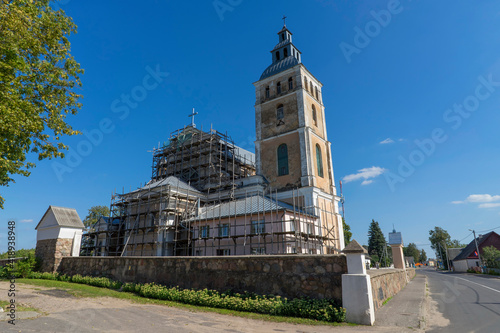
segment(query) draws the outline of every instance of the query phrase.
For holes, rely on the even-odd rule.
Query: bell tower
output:
[[[292,34],[285,24],[278,34],[278,44],[271,50],[272,62],[265,70],[258,81],[254,83],[256,90],[255,112],[256,116],[256,154],[257,174],[263,175],[269,182],[272,189],[278,191],[278,199],[289,203],[293,201],[320,218],[318,230],[329,230],[331,242],[325,248],[325,253],[332,253],[342,249],[344,245],[342,223],[338,208],[339,198],[336,194],[331,155],[331,144],[327,139],[325,116],[322,94],[322,84],[302,63],[302,54],[292,42]]]

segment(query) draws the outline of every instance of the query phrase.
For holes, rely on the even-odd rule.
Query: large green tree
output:
[[[101,216],[108,217],[110,216],[110,211],[108,207],[106,206],[93,206],[88,210],[88,214],[87,215],[83,221],[83,224],[88,228],[92,226],[98,221]]]
[[[56,11],[50,7],[50,0],[0,0],[0,186],[7,186],[14,181],[12,176],[16,174],[24,176],[30,176],[30,169],[36,165],[27,159],[27,154],[32,153],[40,160],[64,156],[63,151],[68,148],[60,140],[62,136],[79,134],[65,122],[67,114],[76,114],[80,106],[79,100],[81,96],[75,92],[75,88],[82,85],[79,76],[83,71],[70,53],[69,35],[76,32],[76,24],[61,10]],[[0,195],[0,208],[3,208],[4,199]]]
[[[429,239],[431,243],[431,247],[435,252],[438,259],[441,259],[446,269],[448,269],[448,264],[446,256],[446,248],[460,248],[465,246],[461,244],[458,240],[451,240],[451,237],[448,232],[444,229],[436,226],[434,229],[429,231],[429,235],[430,235]]]
[[[420,253],[420,262],[423,263],[427,261],[427,257],[426,253],[424,249],[422,249]]]
[[[350,226],[346,223],[344,218],[342,218],[343,225],[344,241],[346,247],[349,243],[350,243],[352,235],[352,234]]]
[[[384,254],[384,249],[386,246],[386,240],[378,222],[372,219],[372,221],[369,227],[368,236],[368,251],[370,255],[377,255],[380,259]]]
[[[413,257],[415,262],[416,263],[420,262],[420,252],[417,247],[415,243],[409,243],[408,246],[403,248],[404,255]]]
[[[500,250],[499,250],[493,246],[487,246],[489,247],[484,247],[482,250],[482,259],[488,268],[499,268],[500,266]]]

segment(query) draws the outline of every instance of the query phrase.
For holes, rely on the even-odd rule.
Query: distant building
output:
[[[460,272],[464,272],[470,269],[478,269],[481,265],[478,254],[476,248],[476,244],[473,239],[453,260],[453,265],[456,271]],[[500,235],[492,231],[488,233],[477,237],[477,246],[479,249],[479,254],[482,255],[485,247],[493,246],[500,250]]]

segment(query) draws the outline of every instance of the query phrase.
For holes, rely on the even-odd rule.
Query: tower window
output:
[[[313,85],[312,81],[309,82],[310,88],[310,92],[312,95],[314,90],[313,89]]]
[[[280,59],[280,54],[278,50],[276,53],[276,60],[279,61]]]
[[[293,89],[293,79],[291,76],[288,80],[288,89],[291,90]]]
[[[305,90],[308,90],[308,82],[306,77],[304,77],[304,84]]]
[[[317,126],[317,115],[315,105],[312,105],[312,116],[314,125]]]
[[[288,57],[288,49],[284,49],[284,56],[285,58]]]
[[[268,85],[265,90],[265,97],[268,98],[270,97],[270,89]]]
[[[281,36],[282,36],[282,41],[286,40],[285,39],[285,35],[283,32]]]
[[[278,176],[288,175],[289,172],[288,167],[288,156],[287,145],[285,144],[281,144],[278,148],[277,152],[278,162]]]
[[[281,89],[281,82],[278,82],[277,85],[277,94],[281,94],[282,90]]]
[[[315,87],[315,92],[316,98],[319,102],[319,98],[318,89],[319,88]]]
[[[320,144],[316,144],[316,150],[317,168],[317,172],[319,177],[323,177],[323,171],[322,156],[321,149],[319,145]]]
[[[277,120],[280,120],[284,118],[284,109],[283,104],[279,104],[277,108],[277,114],[276,112]]]

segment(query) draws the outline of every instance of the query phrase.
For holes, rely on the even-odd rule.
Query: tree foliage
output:
[[[346,247],[350,242],[352,237],[352,232],[349,230],[351,230],[350,226],[346,223],[344,218],[342,218],[343,225],[344,241]]]
[[[426,253],[424,249],[422,249],[420,253],[420,262],[422,263],[426,262],[428,258],[427,257]]]
[[[448,264],[446,256],[446,248],[461,248],[466,246],[460,244],[459,240],[451,240],[451,237],[447,231],[440,227],[436,226],[434,229],[429,231],[429,235],[430,235],[429,239],[431,243],[431,248],[435,251],[437,259],[441,259],[444,265],[445,269],[448,269]]]
[[[493,246],[487,246],[489,247],[484,247],[482,250],[482,259],[488,268],[500,268],[500,250],[499,250]]]
[[[83,221],[83,224],[88,228],[92,226],[98,221],[101,216],[109,217],[110,215],[110,211],[108,207],[106,206],[93,206],[88,210],[88,214],[87,215]]]
[[[404,255],[413,257],[415,262],[416,263],[420,262],[420,252],[417,247],[415,243],[409,243],[408,246],[403,248]]]
[[[368,236],[368,251],[370,255],[376,254],[380,259],[383,255],[386,245],[386,241],[383,233],[380,227],[378,222],[372,219],[372,221],[369,227]]]
[[[0,175],[0,186],[7,186],[14,181],[12,175],[30,176],[30,169],[36,165],[32,162],[27,161],[27,154],[34,153],[40,160],[64,156],[63,151],[68,148],[60,140],[62,136],[79,134],[65,122],[67,115],[76,114],[81,105],[78,101],[81,96],[74,92],[75,88],[82,85],[78,75],[84,72],[70,54],[69,34],[76,32],[76,25],[62,10],[54,11],[50,6],[50,0],[0,0]],[[3,208],[4,199],[0,195],[0,208]]]

